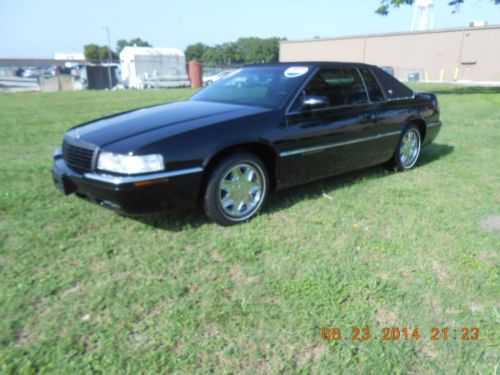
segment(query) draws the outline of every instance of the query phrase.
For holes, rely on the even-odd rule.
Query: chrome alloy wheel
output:
[[[229,168],[224,174],[219,184],[218,201],[219,205],[226,216],[231,219],[241,221],[250,217],[258,210],[262,203],[265,193],[266,183],[264,175],[260,167],[250,162],[241,162]]]
[[[406,169],[412,168],[415,164],[418,158],[420,151],[421,145],[421,141],[420,132],[415,128],[410,128],[404,135],[400,145],[399,152],[399,156],[402,167]]]

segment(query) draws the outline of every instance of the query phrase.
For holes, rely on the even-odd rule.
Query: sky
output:
[[[391,10],[390,16],[384,17],[373,13],[379,4],[379,0],[318,0],[314,1],[282,0],[175,0],[88,0],[77,2],[57,0],[0,0],[0,58],[51,58],[55,52],[83,52],[83,46],[90,43],[107,44],[107,36],[103,27],[109,27],[113,49],[118,39],[130,39],[138,37],[149,42],[156,47],[174,47],[184,50],[187,45],[198,42],[213,45],[236,40],[240,37],[285,37],[290,40],[332,37],[391,32],[410,31],[413,9],[407,6]],[[495,6],[492,0],[467,0],[458,13],[452,14],[453,9],[447,5],[449,0],[435,0],[435,28],[465,27],[470,21],[484,20],[491,24],[500,24],[500,6]]]

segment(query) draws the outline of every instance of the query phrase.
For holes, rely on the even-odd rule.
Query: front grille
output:
[[[87,172],[91,170],[92,166],[93,158],[96,147],[90,145],[84,144],[79,144],[73,141],[69,141],[65,139],[63,143],[63,159],[68,166],[80,172]]]

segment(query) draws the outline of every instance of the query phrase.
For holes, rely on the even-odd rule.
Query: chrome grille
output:
[[[70,141],[65,139],[63,143],[63,159],[68,166],[80,172],[89,172],[92,168],[93,159],[96,148],[97,147],[86,144]]]

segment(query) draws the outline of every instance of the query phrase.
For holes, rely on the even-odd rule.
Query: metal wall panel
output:
[[[284,62],[301,61],[346,61],[361,62],[381,66],[390,66],[394,68],[398,79],[406,80],[411,73],[419,73],[421,80],[438,81],[470,80],[477,81],[500,81],[500,25],[474,28],[439,30],[424,32],[402,33],[378,35],[368,35],[344,38],[296,41],[281,41],[280,46],[280,61]]]

